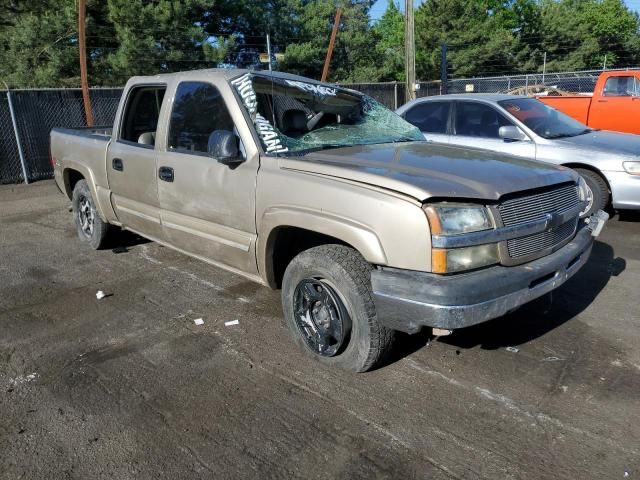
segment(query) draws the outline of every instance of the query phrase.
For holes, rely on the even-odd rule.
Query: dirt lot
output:
[[[428,344],[429,336],[405,337],[392,364],[371,373],[358,375],[318,367],[292,346],[282,320],[279,293],[129,234],[120,234],[113,249],[96,252],[78,242],[65,199],[49,181],[26,187],[0,187],[0,478],[92,478],[486,478],[611,479],[640,478],[640,247],[640,221],[633,217],[611,220],[595,247],[591,262],[573,279],[550,298],[541,299],[508,316]],[[225,327],[223,322],[238,319],[239,326]],[[98,289],[111,296],[96,300]],[[205,325],[193,325],[202,316]]]

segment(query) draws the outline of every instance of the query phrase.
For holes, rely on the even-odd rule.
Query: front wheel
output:
[[[296,344],[319,362],[358,372],[370,370],[381,363],[392,348],[394,332],[380,324],[377,320],[370,279],[371,266],[357,251],[342,245],[323,245],[302,252],[293,259],[285,271],[282,287],[282,301],[286,324]]]
[[[576,169],[576,172],[583,177],[587,185],[587,206],[584,211],[580,214],[582,218],[588,217],[599,210],[603,210],[608,206],[609,200],[609,190],[606,181],[597,173],[590,170],[582,169]]]
[[[109,229],[109,224],[103,221],[97,213],[96,207],[86,180],[79,180],[75,185],[72,196],[72,207],[74,222],[76,226],[78,235],[81,241],[88,243],[93,249],[99,249],[104,246]]]

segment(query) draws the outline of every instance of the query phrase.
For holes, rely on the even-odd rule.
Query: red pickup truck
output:
[[[595,129],[610,130],[635,134],[640,134],[640,71],[619,71],[615,72],[604,72],[599,77],[592,96],[540,96],[536,98],[554,108],[561,111],[588,126]]]

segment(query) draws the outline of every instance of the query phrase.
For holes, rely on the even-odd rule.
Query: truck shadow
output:
[[[129,231],[117,228],[115,228],[109,235],[105,249],[110,249],[114,254],[127,253],[131,247],[151,242],[147,239]]]
[[[622,258],[615,258],[613,248],[604,242],[596,241],[589,261],[575,276],[555,291],[531,302],[511,313],[488,322],[456,331],[448,337],[440,337],[439,341],[465,350],[478,346],[488,350],[520,345],[540,337],[577,316],[593,303],[612,277],[620,274],[626,269],[626,261]],[[425,346],[432,338],[428,328],[414,336],[401,335],[395,353],[389,363],[400,359],[411,354]]]

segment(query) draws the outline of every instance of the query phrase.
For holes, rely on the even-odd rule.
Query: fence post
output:
[[[525,77],[525,95],[528,95],[528,88],[529,80],[529,76],[528,73]]]
[[[396,82],[394,82],[394,109],[395,111],[398,107],[398,83]]]
[[[13,105],[12,98],[10,90],[7,90],[7,96],[12,124],[20,158],[23,175],[25,184],[29,184],[29,180],[26,165],[24,154],[21,144],[19,133],[18,126]]]

